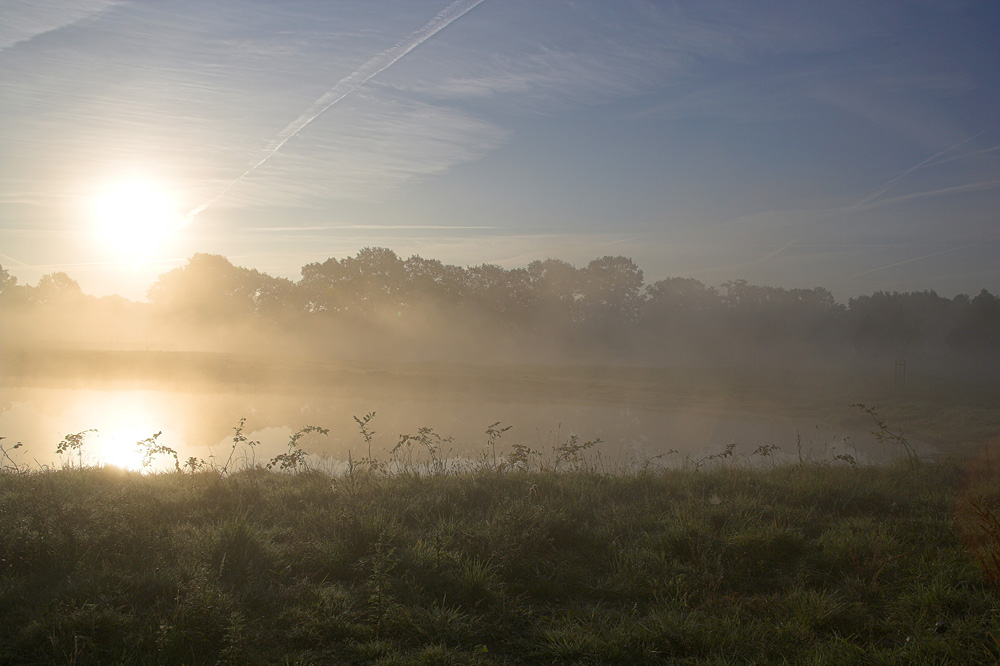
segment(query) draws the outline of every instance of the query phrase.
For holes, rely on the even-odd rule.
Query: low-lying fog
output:
[[[3,387],[2,418],[5,447],[16,462],[34,466],[101,463],[136,468],[142,463],[135,443],[161,432],[157,442],[176,450],[182,464],[190,456],[223,465],[231,452],[235,427],[245,418],[244,436],[261,443],[255,449],[256,463],[265,463],[286,448],[290,434],[307,425],[330,429],[328,436],[309,435],[300,442],[314,464],[337,468],[338,462],[367,456],[367,446],[354,419],[374,411],[372,456],[388,462],[401,434],[416,434],[423,426],[453,440],[443,444],[440,456],[458,461],[474,459],[486,450],[488,425],[512,426],[497,442],[498,457],[506,455],[514,444],[523,444],[551,459],[554,448],[576,435],[581,443],[599,438],[602,442],[589,451],[590,461],[608,470],[623,470],[648,461],[671,467],[694,463],[735,443],[735,458],[753,464],[804,458],[829,461],[847,454],[859,463],[887,461],[902,452],[875,442],[868,417],[834,395],[827,408],[789,404],[767,397],[767,384],[740,386],[736,380],[724,390],[706,380],[693,384],[683,373],[649,378],[642,369],[614,371],[551,369],[533,376],[529,371],[478,370],[462,369],[393,372],[355,367],[326,385],[314,384],[275,391],[255,384],[200,381],[172,383],[126,374],[117,378],[29,381]],[[66,435],[88,430],[79,454],[55,455],[56,446]],[[167,469],[173,460],[160,456],[150,468]],[[759,446],[778,446],[769,456],[761,455]],[[926,453],[933,453],[933,445],[914,441]],[[796,391],[794,387],[776,386],[774,392]],[[248,449],[237,450],[237,467]]]
[[[372,454],[385,462],[401,437],[427,427],[448,441],[439,454],[460,461],[482,454],[489,425],[511,426],[499,443],[500,456],[518,444],[552,457],[552,450],[578,436],[577,444],[597,439],[603,468],[619,471],[655,458],[657,464],[688,465],[734,445],[734,459],[751,463],[806,458],[843,464],[885,461],[904,453],[898,440],[880,444],[870,431],[876,424],[856,403],[872,408],[922,452],[945,455],[994,435],[1000,425],[996,404],[1000,363],[1000,299],[988,292],[944,298],[932,292],[876,293],[839,304],[826,288],[786,289],[734,280],[715,288],[690,278],[670,278],[647,284],[640,268],[630,258],[604,256],[580,268],[554,258],[511,269],[488,265],[463,268],[416,256],[403,259],[387,248],[365,248],[356,256],[305,265],[299,283],[236,266],[223,256],[199,254],[154,282],[147,303],[89,296],[65,273],[45,275],[36,286],[22,285],[2,268],[2,430],[4,449],[18,464],[102,463],[136,467],[142,462],[134,443],[160,434],[155,444],[174,449],[182,462],[193,456],[221,466],[230,454],[234,428],[246,418],[243,436],[260,442],[252,462],[264,463],[283,451],[290,435],[307,425],[330,429],[327,437],[312,434],[301,441],[316,462],[368,456],[368,449],[354,419],[375,411]],[[65,437],[84,432],[78,456],[58,458],[54,452]]]

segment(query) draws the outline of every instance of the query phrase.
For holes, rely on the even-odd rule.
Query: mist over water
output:
[[[903,453],[872,438],[872,419],[852,404],[879,408],[923,455],[947,453],[955,446],[948,431],[958,418],[994,420],[992,371],[1000,358],[1000,300],[988,292],[946,299],[931,292],[875,294],[840,305],[825,289],[783,289],[734,281],[717,288],[681,277],[645,284],[640,267],[626,257],[602,257],[581,268],[553,259],[512,270],[488,265],[463,268],[415,256],[404,260],[386,248],[365,248],[357,256],[304,266],[299,283],[235,266],[222,256],[196,255],[183,267],[164,273],[150,290],[150,303],[87,296],[65,273],[47,275],[37,286],[21,285],[5,272],[3,288],[2,435],[20,443],[20,462],[46,466],[73,462],[53,455],[65,435],[89,431],[75,463],[137,465],[135,443],[154,436],[179,455],[219,463],[231,453],[234,429],[245,418],[244,435],[261,443],[246,464],[263,464],[284,450],[290,435],[309,425],[329,429],[328,436],[310,435],[301,442],[305,452],[335,461],[368,456],[354,419],[375,411],[372,455],[386,461],[401,437],[428,428],[447,440],[438,455],[466,461],[483,454],[490,424],[513,427],[500,440],[499,455],[517,443],[545,455],[574,438],[579,442],[602,441],[590,450],[611,471],[651,461],[678,466],[733,448],[733,459],[754,463],[804,459],[882,463]]]
[[[426,392],[399,390],[399,386],[367,386],[357,393],[342,385],[339,390],[269,391],[257,385],[205,384],[137,386],[134,380],[106,383],[99,389],[81,387],[87,382],[66,382],[75,386],[5,386],[2,404],[3,436],[24,446],[15,453],[17,462],[51,466],[80,462],[76,456],[55,456],[56,445],[65,435],[91,429],[81,450],[83,464],[136,465],[135,443],[160,432],[159,442],[176,450],[181,462],[192,456],[222,465],[230,454],[234,429],[245,418],[244,435],[261,443],[253,450],[254,459],[237,461],[263,464],[286,449],[290,434],[308,425],[330,429],[328,436],[311,435],[302,441],[302,448],[312,454],[311,463],[337,467],[338,462],[365,457],[368,451],[354,419],[375,411],[370,428],[375,431],[372,454],[385,462],[401,436],[428,427],[451,442],[443,443],[440,456],[457,461],[475,459],[487,450],[486,428],[495,423],[511,427],[497,443],[497,454],[503,458],[515,442],[547,456],[574,435],[582,442],[600,440],[588,453],[608,471],[624,471],[647,463],[679,467],[722,452],[728,444],[735,443],[735,456],[748,463],[792,460],[798,457],[831,461],[836,454],[848,454],[859,462],[885,462],[900,452],[878,447],[866,424],[845,403],[827,414],[767,411],[751,408],[737,396],[724,400],[706,397],[700,406],[653,399],[639,391],[603,400],[572,393],[530,396],[515,390],[485,396],[454,386]],[[760,446],[778,446],[768,459],[754,455]],[[167,469],[173,462],[161,457],[152,468]],[[933,452],[930,444],[916,443],[923,453]],[[250,451],[240,447],[239,458]]]

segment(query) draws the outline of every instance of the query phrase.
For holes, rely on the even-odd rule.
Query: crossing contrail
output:
[[[331,107],[350,95],[370,80],[385,70],[456,20],[486,0],[457,0],[440,12],[424,26],[390,48],[373,57],[352,73],[335,84],[332,89],[314,102],[309,108],[280,132],[261,158],[232,180],[213,198],[191,210],[180,225],[185,226],[196,216],[223,198],[231,188],[269,161],[291,139]]]
[[[988,132],[997,127],[990,127],[962,140],[951,146],[927,158],[907,169],[902,173],[887,181],[875,192],[855,202],[847,207],[847,210],[855,209],[863,206],[879,198],[887,192],[899,181],[914,172],[928,165],[938,158],[954,150]]]
[[[977,247],[1000,240],[1000,236],[995,236],[990,238],[941,250],[915,257],[880,266],[862,271],[851,276],[847,279],[853,279],[876,272],[912,263],[966,249],[973,247]]]

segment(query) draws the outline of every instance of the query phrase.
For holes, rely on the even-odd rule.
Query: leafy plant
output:
[[[306,435],[312,433],[318,433],[324,435],[328,435],[329,429],[323,428],[316,426],[307,425],[291,435],[288,444],[288,450],[274,457],[265,467],[269,470],[277,467],[282,471],[286,470],[299,471],[305,466],[308,453],[299,446],[299,440]]]
[[[1,468],[5,471],[10,470],[16,473],[20,473],[27,472],[28,468],[27,465],[22,466],[13,459],[10,455],[7,448],[0,445],[0,456],[7,461],[3,462]],[[9,448],[12,451],[22,447],[23,443],[19,441]],[[0,436],[0,440],[6,439],[6,437]]]
[[[503,464],[503,469],[508,470],[527,470],[530,466],[530,460],[532,457],[541,458],[541,453],[523,444],[516,443],[512,445],[511,451],[507,456]]]
[[[440,457],[441,447],[454,441],[452,436],[443,437],[429,427],[419,427],[417,435],[401,434],[398,442],[391,452],[392,455],[402,462],[402,471],[409,473],[416,471],[417,467],[414,463],[413,456],[413,445],[416,444],[423,447],[426,451],[428,456],[427,471],[432,474],[441,474],[447,471],[447,461]]]
[[[78,463],[82,468],[82,447],[86,436],[90,433],[96,433],[97,429],[88,429],[74,434],[67,434],[57,446],[56,453],[60,456],[68,452],[75,451],[78,457]]]
[[[372,456],[372,452],[371,447],[375,431],[371,430],[369,425],[375,415],[374,411],[365,414],[362,418],[353,415],[354,421],[358,424],[359,430],[367,446],[367,458],[359,462],[362,464],[367,464],[370,470],[374,470],[375,466],[375,462]],[[350,468],[353,472],[353,462],[352,460]]]
[[[779,446],[775,444],[760,444],[750,455],[757,455],[763,457],[769,457],[773,455],[776,451],[781,450]]]
[[[714,454],[710,454],[698,460],[694,464],[696,470],[701,468],[705,464],[710,461],[721,460],[734,457],[735,449],[737,445],[736,442],[731,442],[724,447],[723,451]]]
[[[184,463],[184,467],[188,469],[192,473],[193,473],[205,467],[207,463],[203,459],[192,456],[187,458],[186,462]]]
[[[857,468],[858,464],[856,459],[853,455],[845,453],[833,455],[833,460],[847,463],[847,464],[853,468]]]
[[[857,403],[852,405],[859,408],[866,413],[870,415],[876,425],[876,429],[871,431],[871,433],[879,444],[884,444],[888,443],[898,445],[904,450],[911,468],[915,468],[919,463],[919,457],[908,440],[905,437],[902,430],[894,431],[890,428],[885,420],[876,412],[874,408],[870,408],[862,403]]]
[[[497,421],[490,425],[485,432],[487,436],[487,451],[483,454],[491,456],[491,469],[498,470],[498,462],[496,450],[496,443],[503,435],[514,426],[511,425],[500,427],[501,422]]]
[[[144,470],[150,466],[154,458],[159,455],[169,455],[173,457],[176,471],[180,471],[180,466],[177,453],[175,450],[158,442],[158,438],[162,435],[162,430],[149,437],[137,442],[137,447],[143,455],[141,464]]]
[[[232,441],[232,446],[230,454],[226,462],[220,471],[224,474],[228,473],[230,465],[238,447],[249,447],[251,454],[249,466],[255,466],[254,448],[261,442],[249,439],[243,432],[246,420],[243,416],[237,426],[233,428],[235,432]],[[192,462],[193,458],[189,458],[188,463]],[[192,465],[192,472],[196,468]]]
[[[601,443],[602,439],[588,440],[581,443],[579,436],[575,434],[571,434],[566,441],[560,444],[554,448],[555,457],[553,465],[553,471],[558,471],[561,465],[568,464],[571,469],[579,469],[585,461],[585,452],[597,444]]]

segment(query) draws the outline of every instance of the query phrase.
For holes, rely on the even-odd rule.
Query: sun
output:
[[[152,180],[135,179],[116,182],[105,187],[94,199],[93,216],[97,234],[104,244],[118,254],[138,262],[144,261],[157,251],[179,226],[180,219],[175,202],[166,188]]]

